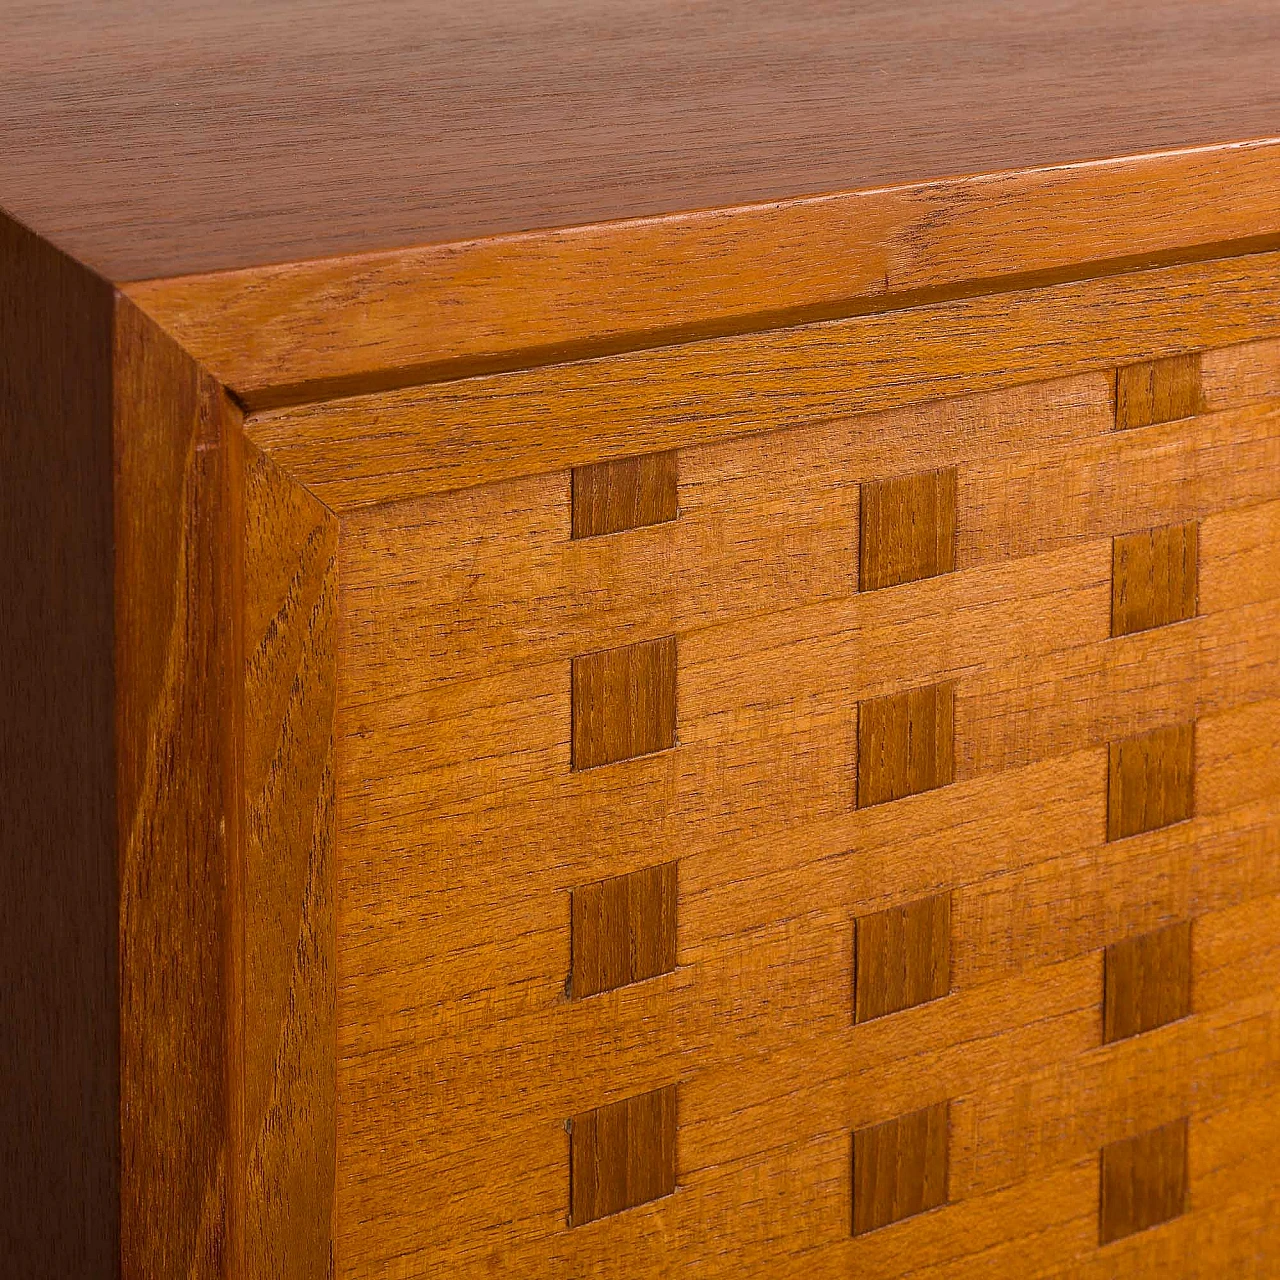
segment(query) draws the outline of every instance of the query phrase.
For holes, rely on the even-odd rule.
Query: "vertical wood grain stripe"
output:
[[[955,569],[957,473],[955,467],[865,483],[861,486],[860,513],[859,589],[873,590],[951,572]]]
[[[859,918],[855,923],[855,1021],[861,1023],[945,996],[950,990],[951,895],[944,893]]]
[[[954,714],[955,686],[951,682],[927,686],[864,701],[859,704],[857,806],[861,808],[905,797],[951,783],[954,779]]]
[[[1191,922],[1182,921],[1153,932],[1112,944],[1106,948],[1104,963],[1104,1042],[1109,1043],[1146,1032],[1189,1015],[1191,1011],[1192,949]]]
[[[1117,840],[1191,818],[1194,810],[1194,723],[1164,727],[1111,744],[1109,749],[1108,816],[1108,840]]]
[[[672,521],[678,514],[677,452],[673,450],[576,467],[572,469],[572,538],[579,539]]]
[[[852,1232],[855,1237],[945,1204],[947,1197],[949,1118],[949,1103],[942,1102],[853,1133],[852,1176]]]
[[[1113,541],[1112,568],[1112,636],[1119,636],[1153,628],[1194,617],[1197,613],[1199,522],[1193,521],[1115,537]]]
[[[1195,415],[1204,409],[1201,387],[1201,358],[1198,352],[1123,366],[1116,371],[1116,427],[1122,429],[1145,426]]]
[[[227,474],[229,438],[239,430],[238,414],[217,385],[130,304],[118,301],[115,322],[116,576],[115,653],[119,831],[120,1211],[119,1257],[124,1280],[176,1275],[202,1280],[221,1278],[240,1265],[244,1182],[237,1123],[239,994],[237,987],[237,813],[229,737],[234,734],[236,661],[228,548],[234,543],[234,477]]]
[[[204,969],[206,949],[218,947],[219,903],[200,880],[189,903],[175,902],[166,882],[186,851],[179,843],[140,847],[136,838],[192,830],[192,846],[211,859],[211,883],[220,883],[220,791],[187,762],[187,741],[171,738],[166,645],[185,640],[201,672],[212,671],[204,617],[175,584],[202,579],[202,547],[187,542],[187,505],[202,504],[207,527],[217,519],[206,469],[192,465],[187,446],[197,429],[187,361],[168,369],[150,326],[125,302],[131,321],[119,332],[113,383],[112,287],[0,213],[0,717],[0,1270],[12,1275],[134,1280],[154,1257],[156,1199],[176,1267],[208,1275],[188,1248],[188,1199],[207,1194],[212,1236],[224,1225],[213,1182],[224,1132],[217,1037],[224,992],[216,969]],[[148,1045],[146,1012],[169,999],[160,1013],[183,1039],[185,1078],[208,1090],[207,1108],[186,1134],[182,1150],[154,1160],[172,1129],[167,1082],[171,1045]],[[155,810],[147,755],[154,748],[172,748],[170,782]],[[123,958],[165,966],[176,978],[150,990],[120,966]],[[185,722],[195,754],[205,738],[197,708],[216,706],[217,688],[187,694],[197,713]],[[207,977],[207,1023],[185,1026],[186,991]],[[121,1260],[121,1214],[146,1248],[135,1265]],[[122,1155],[136,1136],[129,1158],[140,1177],[135,1192],[122,1184]],[[119,894],[151,890],[123,919]],[[143,1087],[126,1096],[136,1109],[122,1113],[121,1084],[131,1079]],[[177,1185],[172,1204],[165,1193],[165,1174]]]
[[[1159,1128],[1103,1147],[1100,1158],[1100,1191],[1099,1242],[1106,1244],[1182,1215],[1185,1208],[1188,1177],[1188,1120],[1183,1117]]]
[[[675,746],[677,640],[672,636],[574,658],[572,664],[572,768],[582,770],[655,752]]]
[[[644,980],[676,968],[677,908],[677,864],[672,862],[576,888],[571,895],[571,996],[578,999]]]
[[[335,798],[334,729],[337,676],[338,584],[338,520],[301,487],[280,472],[264,454],[247,444],[244,489],[244,694],[246,711],[243,748],[244,828],[244,1095],[242,1105],[246,1156],[245,1256],[248,1274],[301,1280],[325,1274],[329,1261],[336,1154],[335,1089]]]
[[[575,1227],[674,1192],[676,1180],[675,1154],[677,1086],[671,1085],[574,1116],[571,1127],[570,1166],[570,1224]]]

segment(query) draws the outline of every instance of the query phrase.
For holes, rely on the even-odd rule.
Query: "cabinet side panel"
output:
[[[112,695],[111,300],[108,287],[0,214],[0,675],[0,1113],[0,1254],[6,1274],[24,1277],[114,1277],[118,1272],[118,1024],[117,1020]]]
[[[334,904],[334,722],[337,608],[337,519],[251,445],[246,447],[244,495],[244,980],[245,1280],[319,1280],[329,1269],[335,1155]]]
[[[228,1172],[236,1164],[232,1136],[236,1014],[230,849],[236,840],[236,811],[226,803],[233,631],[227,607],[230,501],[225,449],[236,422],[218,387],[128,302],[118,303],[115,329],[116,623],[118,810],[120,827],[121,1253],[124,1277],[220,1277],[234,1270],[228,1243],[235,1224]]]

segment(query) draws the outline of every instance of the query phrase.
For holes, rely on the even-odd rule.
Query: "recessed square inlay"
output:
[[[945,996],[950,989],[951,894],[944,893],[858,918],[855,923],[855,1021],[861,1023]]]
[[[1156,1129],[1109,1145],[1102,1149],[1100,1157],[1100,1196],[1099,1241],[1105,1244],[1175,1218],[1184,1213],[1188,1178],[1188,1120],[1181,1118]]]
[[[580,539],[673,521],[678,515],[677,452],[668,451],[575,467],[572,471],[572,538]]]
[[[922,687],[863,701],[859,705],[857,803],[859,809],[947,785],[954,780],[954,684],[946,683]]]
[[[574,1116],[571,1127],[570,1184],[570,1222],[574,1227],[672,1193],[675,1189],[676,1085],[671,1085]]]
[[[575,888],[571,894],[572,961],[570,990],[575,1000],[672,971],[676,967],[677,864],[672,862]]]
[[[1113,539],[1112,592],[1112,636],[1121,636],[1191,618],[1196,615],[1198,594],[1198,522],[1189,522],[1118,536]]]
[[[1115,840],[1152,830],[1190,818],[1194,809],[1194,723],[1166,727],[1109,744],[1108,840]]]
[[[957,473],[954,467],[917,474],[863,483],[860,495],[860,549],[859,590],[868,591],[951,572],[955,567]]]
[[[572,767],[578,771],[667,749],[675,745],[677,644],[675,637],[667,637],[575,658],[572,663]]]
[[[853,1132],[852,1174],[853,1178],[853,1235],[860,1235],[942,1205],[947,1201],[949,1119],[949,1104],[944,1102]]]
[[[1201,390],[1201,360],[1198,352],[1121,366],[1116,373],[1116,427],[1123,429],[1145,426],[1192,416],[1202,411],[1203,401]]]
[[[1143,1033],[1186,1016],[1191,1012],[1191,921],[1181,921],[1156,931],[1114,943],[1106,948],[1104,966],[1104,1042],[1111,1042]]]

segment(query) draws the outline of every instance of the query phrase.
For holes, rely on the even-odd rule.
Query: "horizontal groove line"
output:
[[[228,388],[234,399],[249,414],[289,409],[336,400],[454,382],[497,374],[531,371],[552,366],[680,346],[707,340],[766,333],[811,324],[848,319],[1064,284],[1106,279],[1142,271],[1251,256],[1280,250],[1280,233],[1186,247],[1144,255],[1100,260],[1065,267],[966,280],[951,284],[736,315],[713,321],[632,331],[612,337],[543,346],[530,346],[474,357],[458,357],[356,374],[249,389]]]
[[[333,513],[342,516],[368,513],[406,503],[442,500],[480,489],[571,472],[579,463],[563,463],[550,468],[510,471],[480,479],[470,479],[441,489],[428,488],[388,498],[363,498],[339,504]],[[728,443],[796,431],[816,431],[878,415],[881,411],[895,414],[914,411],[939,400],[935,395],[887,410],[868,409],[850,413],[818,414],[793,423],[751,427],[712,437],[711,441],[668,446],[675,450],[722,446]],[[1215,403],[1200,414],[1124,429],[1129,435],[1263,407],[1280,411],[1280,399],[1269,394]],[[1014,388],[1057,384],[1085,377],[1098,370],[1077,370],[1018,383],[988,387],[947,398],[964,400],[1001,394]],[[431,474],[430,466],[394,466],[386,470],[364,472],[363,480],[373,482]],[[957,459],[947,464],[961,467],[996,461],[1005,456],[999,451]],[[1120,433],[1113,426],[1091,435],[1084,435],[1061,442],[1063,446],[1105,440]],[[1048,444],[1030,449],[1020,448],[1012,457],[1055,445]],[[322,487],[343,484],[342,477],[322,481]],[[1280,341],[1279,337],[1255,340],[1241,345]],[[615,537],[636,531],[629,529],[600,537]],[[849,483],[853,487],[873,478],[869,476]]]

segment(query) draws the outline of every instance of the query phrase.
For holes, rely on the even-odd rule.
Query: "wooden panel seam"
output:
[[[1219,245],[1277,232],[1269,201],[1280,171],[1275,142],[1265,140],[777,202],[333,259],[129,283],[124,291],[250,404],[257,408],[281,398],[344,395],[378,386],[486,371],[484,361],[523,365],[570,351],[600,355],[693,336],[768,328],[803,318],[826,319],[843,309],[836,295],[902,308],[927,290],[1000,279],[1000,288],[1022,287],[1026,272],[1116,260],[1117,270],[1131,254],[1158,255],[1199,243]],[[1003,213],[1016,207],[1018,235],[992,251],[990,209]],[[1227,204],[1201,196],[1170,204],[1170,196],[1216,189],[1228,164],[1237,198]],[[514,306],[494,305],[510,288],[517,281]],[[645,266],[635,285],[624,264]],[[351,319],[335,329],[334,313]],[[671,289],[689,278],[697,287]]]
[[[501,479],[711,441],[787,423],[814,422],[1113,366],[1127,358],[1158,357],[1274,337],[1280,302],[1276,254],[1254,256],[1027,290],[1011,308],[1007,297],[984,297],[740,337],[709,340],[606,359],[563,364],[255,414],[248,421],[249,435],[336,511]],[[1097,316],[1084,339],[1078,320],[1085,312]]]

